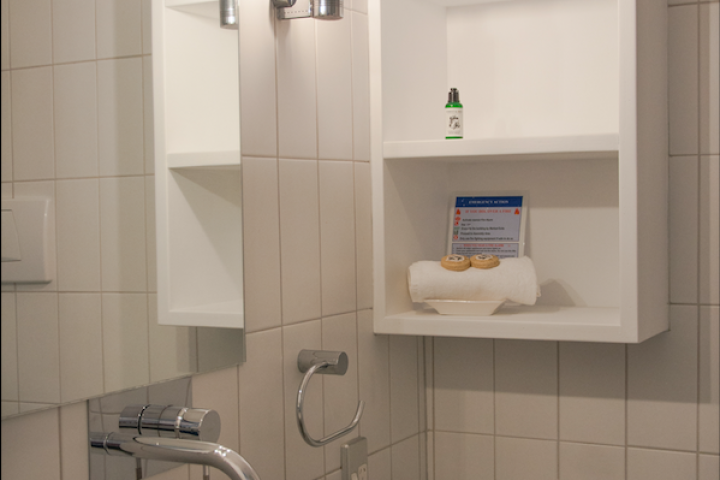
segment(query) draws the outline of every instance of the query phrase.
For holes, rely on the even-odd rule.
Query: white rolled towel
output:
[[[439,261],[421,261],[413,263],[408,270],[408,282],[410,294],[413,302],[423,302],[429,299],[486,301],[491,300],[508,300],[527,305],[534,305],[539,294],[536,272],[532,260],[526,256],[519,258],[510,258],[502,259],[499,266],[488,269],[470,268],[461,272],[450,271],[442,267]]]

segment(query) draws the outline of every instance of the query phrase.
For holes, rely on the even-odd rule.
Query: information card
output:
[[[524,245],[524,224],[525,216],[523,200],[524,196],[457,196],[454,200],[451,212],[450,253],[470,256],[482,253],[495,255],[500,258],[517,257],[523,255]]]

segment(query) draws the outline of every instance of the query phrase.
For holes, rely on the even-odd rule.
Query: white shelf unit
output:
[[[153,36],[153,81],[155,126],[155,167],[158,274],[158,324],[234,328],[244,328],[242,238],[242,208],[240,156],[239,43],[237,30],[220,29],[218,1],[176,0],[152,0]]]
[[[369,3],[370,29],[375,333],[386,334],[637,343],[668,329],[666,6],[654,0],[509,0],[489,2],[464,0],[374,0]],[[543,295],[534,307],[504,307],[491,317],[442,315],[411,302],[407,286],[406,269],[417,260],[439,260],[446,252],[449,203],[452,194],[523,191],[529,201],[525,252],[535,263]],[[465,112],[464,140],[444,140],[443,109],[449,87],[458,87]]]

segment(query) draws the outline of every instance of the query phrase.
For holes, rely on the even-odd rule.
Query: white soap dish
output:
[[[460,315],[483,316],[488,316],[493,314],[502,306],[505,301],[474,301],[452,300],[430,299],[424,301],[443,315]]]

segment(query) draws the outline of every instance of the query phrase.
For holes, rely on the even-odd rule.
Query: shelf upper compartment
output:
[[[560,137],[512,138],[445,140],[447,139],[419,141],[385,141],[383,151],[385,159],[416,158],[435,158],[445,160],[456,160],[460,158],[484,157],[482,159],[493,159],[501,157],[511,159],[541,159],[551,158],[556,159],[570,156],[575,159],[607,157],[609,155],[617,155],[619,144],[619,135],[615,134],[570,136]]]

